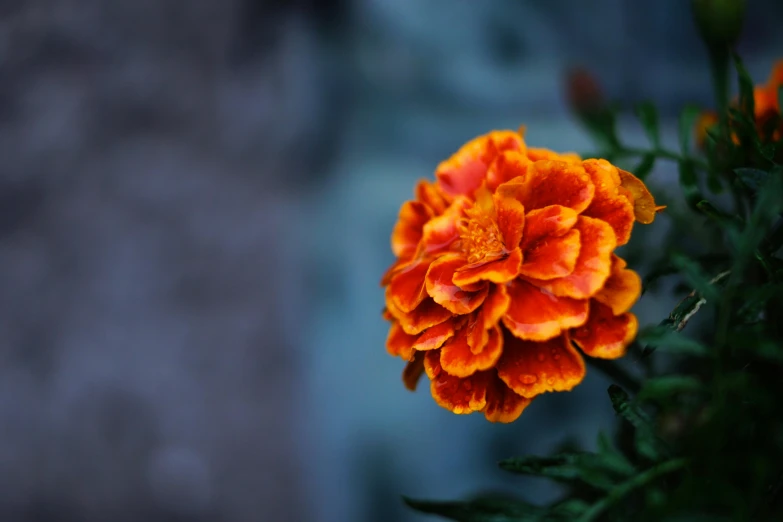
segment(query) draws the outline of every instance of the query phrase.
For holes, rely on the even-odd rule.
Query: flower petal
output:
[[[572,209],[559,205],[551,205],[540,209],[531,211],[526,214],[525,226],[521,246],[523,252],[531,245],[546,237],[555,237],[565,235],[576,223],[579,215]]]
[[[612,271],[604,286],[594,297],[595,300],[611,308],[613,315],[619,315],[628,311],[636,302],[640,298],[642,284],[641,279],[635,271],[626,268],[626,261],[613,254],[612,259]]]
[[[413,345],[416,340],[416,336],[405,333],[399,323],[393,322],[390,327],[386,342],[387,351],[390,355],[399,357],[409,362],[413,357]]]
[[[617,168],[605,160],[601,159],[591,159],[583,161],[583,166],[591,178],[596,188],[596,194],[590,206],[582,215],[600,219],[610,224],[615,232],[618,246],[626,244],[630,238],[632,229],[635,219],[633,202],[618,191],[621,181]]]
[[[467,265],[456,271],[453,278],[453,282],[460,287],[468,286],[479,281],[489,281],[495,283],[504,283],[512,280],[518,275],[520,266],[522,261],[522,254],[518,247],[508,253],[509,254],[497,259],[472,265]]]
[[[583,325],[588,318],[589,300],[578,300],[565,297],[558,297],[523,280],[516,280],[508,285],[508,291],[511,299],[511,303],[503,319],[503,323],[513,335],[521,339],[536,341],[544,341],[557,336],[564,330]]]
[[[433,218],[424,225],[422,233],[422,238],[420,242],[416,253],[416,257],[433,254],[447,250],[459,237],[459,233],[457,224],[463,215],[465,209],[471,206],[472,202],[466,197],[460,196],[454,200],[442,215]]]
[[[454,336],[455,330],[453,322],[448,320],[427,329],[417,337],[412,345],[413,350],[424,351],[438,349],[449,339]]]
[[[483,284],[479,291],[469,292],[463,290],[452,282],[456,270],[467,263],[461,254],[445,254],[431,263],[425,277],[426,291],[434,301],[455,314],[467,314],[473,311],[482,304],[488,293],[488,284]]]
[[[486,397],[486,405],[482,411],[490,422],[510,423],[517,419],[525,408],[532,402],[531,399],[522,397],[513,391],[501,380],[494,374],[489,382]]]
[[[570,208],[579,213],[585,210],[590,204],[594,196],[595,188],[589,176],[581,165],[552,160],[541,160],[533,163],[525,175],[513,179],[498,187],[497,192],[501,194],[514,194],[528,211],[539,209],[552,205],[560,205]]]
[[[653,197],[643,182],[630,173],[619,168],[618,170],[621,180],[622,187],[626,188],[632,194],[635,218],[639,222],[643,224],[649,224],[653,222],[656,214],[656,209],[661,208],[656,206],[655,202]]]
[[[611,255],[616,245],[613,228],[601,220],[580,215],[574,228],[580,232],[581,247],[574,271],[569,275],[560,279],[545,280],[526,278],[534,284],[549,291],[557,296],[571,297],[577,299],[585,299],[592,296],[600,290],[609,276],[611,269]]]
[[[427,292],[425,286],[425,277],[429,268],[430,260],[415,260],[400,269],[391,279],[388,290],[395,305],[398,309],[406,313],[412,312],[427,296]]]
[[[497,224],[505,246],[509,250],[519,247],[523,232],[525,220],[525,211],[523,206],[518,200],[511,198],[506,198],[499,196],[494,196],[494,203],[497,219]]]
[[[464,145],[451,157],[437,166],[435,174],[440,188],[447,194],[452,196],[463,195],[472,195],[473,191],[481,185],[493,160],[504,150],[524,150],[525,146],[521,136],[517,133],[512,131],[495,131],[486,135],[475,138]]]
[[[422,237],[423,226],[432,218],[434,214],[425,204],[417,201],[407,201],[401,207],[398,220],[393,229],[391,240],[391,245],[393,253],[398,257],[411,257],[415,252],[418,244]]]
[[[553,391],[569,391],[583,380],[585,373],[585,364],[583,358],[569,343],[566,335],[544,342],[523,341],[508,334],[504,340],[506,347],[503,355],[497,365],[498,376],[515,392],[523,397],[532,398],[541,393]]]
[[[526,175],[528,169],[533,163],[523,152],[515,150],[510,150],[499,154],[489,167],[486,177],[486,182],[487,186],[491,191],[495,191],[500,185],[517,177]]]
[[[496,326],[508,309],[511,300],[505,285],[500,285],[492,284],[488,295],[480,309],[469,317],[465,326],[467,330],[467,341],[472,353],[476,354],[481,352],[489,339],[488,330]]]
[[[440,192],[435,184],[430,182],[426,179],[422,179],[417,183],[415,191],[416,199],[429,207],[433,211],[435,215],[439,215],[443,213],[448,206],[448,204],[443,196]]]
[[[426,352],[424,363],[425,370],[431,381],[431,393],[437,404],[457,414],[467,414],[477,411],[481,411],[486,405],[487,388],[493,372],[478,372],[466,378],[455,377],[443,371],[436,351]]]
[[[544,148],[527,148],[527,156],[531,161],[548,160],[557,160],[569,163],[578,163],[582,161],[580,156],[575,153],[560,153]]]
[[[432,299],[428,297],[422,301],[420,305],[410,313],[404,312],[395,306],[393,299],[389,296],[389,290],[387,287],[386,298],[387,309],[391,314],[399,323],[405,333],[412,335],[417,335],[422,333],[426,329],[444,322],[452,317],[452,313],[436,303]]]
[[[424,371],[424,359],[425,354],[422,352],[416,352],[414,358],[407,363],[403,371],[402,376],[403,381],[407,389],[411,391],[415,391],[419,380]]]
[[[574,272],[581,247],[579,230],[571,230],[561,237],[546,237],[530,245],[524,250],[523,259],[519,274],[523,276],[544,280],[564,277]]]
[[[590,307],[590,316],[587,322],[581,327],[571,331],[570,337],[582,350],[587,355],[598,358],[611,359],[622,357],[625,353],[628,346],[635,338],[638,328],[638,322],[636,316],[630,313],[626,313],[615,316],[610,308],[592,299]]]
[[[503,340],[500,328],[494,326],[489,332],[488,341],[480,353],[474,354],[468,345],[466,332],[464,328],[452,339],[440,349],[440,362],[442,369],[450,375],[458,377],[467,377],[479,371],[486,370],[494,366],[501,355],[503,348]]]

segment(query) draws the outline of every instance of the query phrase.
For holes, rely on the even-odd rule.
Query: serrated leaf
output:
[[[666,352],[671,353],[701,357],[709,356],[710,352],[707,347],[697,341],[693,340],[674,330],[669,326],[659,326],[644,328],[638,335],[639,342],[647,343],[649,347],[660,349]]]
[[[686,201],[694,209],[697,203],[705,198],[702,196],[698,187],[696,170],[692,161],[686,159],[678,161],[679,180],[681,188]]]
[[[635,176],[643,181],[647,177],[654,167],[656,159],[655,154],[651,153],[644,155],[641,161],[632,171]]]
[[[742,183],[753,191],[757,191],[770,176],[770,172],[758,169],[748,168],[738,168],[733,170]]]
[[[693,376],[677,375],[649,378],[645,383],[637,396],[637,400],[648,400],[665,399],[676,393],[689,392],[698,392],[703,391],[704,387],[702,382]]]
[[[599,489],[609,490],[616,484],[618,480],[628,476],[634,472],[634,468],[622,467],[618,469],[616,460],[606,458],[602,455],[588,452],[570,452],[550,457],[538,457],[534,456],[508,459],[501,462],[500,467],[504,470],[519,474],[547,477],[560,482],[574,482],[579,481]]]
[[[636,108],[635,112],[641,123],[650,142],[657,148],[660,144],[659,121],[657,110],[655,106],[650,102],[641,102]]]
[[[687,156],[690,152],[691,142],[694,132],[694,126],[697,119],[703,111],[700,107],[693,105],[687,105],[681,112],[679,118],[679,135],[680,147],[682,154]]]
[[[542,522],[546,520],[547,509],[518,500],[498,497],[486,497],[465,501],[440,501],[422,500],[403,497],[404,502],[410,507],[420,512],[437,515],[460,522]]]
[[[635,448],[639,455],[653,461],[659,460],[662,456],[666,456],[669,452],[664,443],[655,434],[650,420],[646,413],[633,403],[627,393],[621,388],[615,385],[611,385],[608,390],[611,402],[615,412],[632,425],[635,429]]]

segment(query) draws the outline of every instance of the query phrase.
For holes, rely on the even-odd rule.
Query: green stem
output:
[[[702,170],[707,171],[709,170],[709,165],[705,162],[696,158],[687,157],[669,150],[659,148],[653,149],[643,149],[623,146],[612,152],[618,157],[629,156],[644,156],[651,154],[659,158],[667,159],[678,162],[685,161],[689,161]]]
[[[678,470],[686,466],[688,462],[687,459],[680,458],[661,463],[617,486],[610,490],[607,496],[594,504],[577,519],[577,522],[590,522],[594,520],[602,513],[608,509],[632,491],[646,485],[661,476]]]

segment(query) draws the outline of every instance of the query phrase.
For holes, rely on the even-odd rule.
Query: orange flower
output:
[[[759,133],[763,135],[764,130],[770,120],[780,115],[778,92],[783,84],[783,60],[779,60],[774,66],[766,83],[755,86],[753,94],[754,102],[754,117]],[[697,120],[694,126],[694,131],[696,143],[699,148],[703,148],[706,142],[707,130],[718,123],[718,115],[713,111],[705,111]],[[773,131],[772,140],[779,140],[783,135],[783,125]],[[739,140],[736,135],[732,135],[733,141],[739,145]],[[733,102],[735,106],[738,102],[736,98]]]
[[[456,413],[483,412],[489,421],[512,422],[535,396],[548,391],[569,391],[584,378],[585,364],[575,345],[592,357],[615,358],[622,356],[637,332],[637,319],[628,311],[641,294],[641,280],[613,250],[629,241],[634,222],[651,223],[658,208],[641,180],[601,159],[582,160],[577,155],[527,148],[520,132],[495,131],[469,142],[436,168],[436,182],[419,181],[414,199],[403,204],[390,241],[397,260],[382,278],[386,299],[384,317],[392,323],[386,345],[389,353],[408,361],[402,379],[411,391],[426,373],[435,402]]]

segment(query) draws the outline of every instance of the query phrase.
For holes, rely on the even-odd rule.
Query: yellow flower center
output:
[[[495,211],[490,194],[477,191],[477,201],[473,207],[465,211],[466,217],[457,222],[461,240],[461,249],[467,260],[471,264],[501,256],[505,253],[505,247],[495,219]]]

